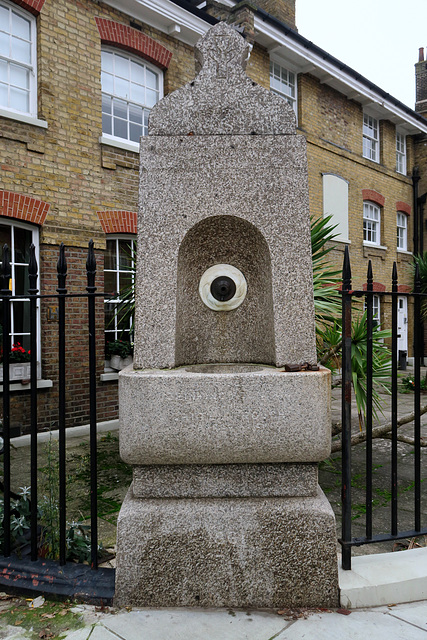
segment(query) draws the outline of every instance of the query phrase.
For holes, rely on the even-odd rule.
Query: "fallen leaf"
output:
[[[57,614],[59,615],[62,616],[68,615],[67,614],[69,611],[69,609],[65,609],[61,611]]]
[[[337,609],[336,612],[343,615],[350,615],[352,612],[350,610],[344,609]]]
[[[50,629],[46,629],[39,632],[39,638],[44,639],[49,638],[53,638],[54,636]]]
[[[22,624],[23,620],[21,619],[22,620],[18,620],[15,622],[15,626],[18,626]]]
[[[55,613],[45,613],[41,615],[42,618],[46,618],[51,619],[55,618]]]

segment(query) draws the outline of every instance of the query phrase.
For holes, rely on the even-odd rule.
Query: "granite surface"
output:
[[[247,497],[281,497],[316,496],[318,486],[318,475],[317,464],[229,464],[225,465],[155,465],[133,467],[133,493],[136,498],[174,498]]]
[[[239,367],[236,372],[232,366],[206,371],[206,364],[167,370],[134,371],[130,366],[119,374],[120,430],[120,454],[124,461],[131,465],[216,464],[298,462],[316,462],[324,459],[330,454],[331,438],[330,401],[330,371],[323,368],[316,372],[285,372],[272,367]]]
[[[134,367],[139,368],[172,368],[180,364],[219,361],[260,362],[282,366],[288,363],[316,362],[313,288],[306,153],[306,140],[301,136],[233,136],[151,137],[141,138],[141,205],[138,222],[138,249],[136,294],[136,321]],[[238,268],[246,278],[248,287],[246,299],[239,308],[226,312],[215,312],[204,305],[198,293],[199,281],[205,270],[218,263],[226,263]]]
[[[320,490],[316,497],[296,498],[253,498],[173,499],[151,500],[135,499],[130,489],[122,508],[118,522],[118,536],[115,603],[120,606],[251,607],[338,607],[338,575],[334,516],[331,507]]]

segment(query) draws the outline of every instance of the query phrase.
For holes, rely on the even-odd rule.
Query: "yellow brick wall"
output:
[[[99,144],[99,138],[102,133],[100,67],[101,43],[94,16],[108,18],[129,25],[130,17],[115,11],[103,4],[89,0],[64,0],[59,4],[53,0],[47,0],[37,20],[38,43],[38,118],[48,121],[48,129],[43,129],[6,118],[0,118],[0,157],[2,158],[0,188],[30,195],[50,203],[51,207],[41,234],[41,243],[56,244],[61,240],[69,246],[83,246],[93,237],[98,248],[105,248],[105,239],[95,211],[110,208],[136,211],[138,188],[138,154]],[[165,74],[164,83],[165,93],[172,91],[194,78],[194,58],[192,48],[146,25],[141,25],[143,32],[169,49],[173,54],[170,66]]]

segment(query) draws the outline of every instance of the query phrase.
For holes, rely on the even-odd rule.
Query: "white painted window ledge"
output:
[[[45,121],[37,118],[37,117],[29,115],[23,113],[15,112],[0,107],[0,116],[18,121],[38,127],[48,129],[48,123]]]
[[[363,241],[363,246],[370,247],[368,248],[373,248],[381,250],[388,250],[387,246],[379,245],[365,241]]]
[[[139,143],[133,142],[118,138],[111,137],[104,134],[98,139],[101,144],[112,146],[118,148],[136,153],[139,153],[140,147]]]
[[[31,385],[29,382],[24,384],[21,382],[15,382],[10,384],[9,388],[10,392],[31,390]],[[38,379],[37,382],[37,389],[44,389],[53,387],[53,381],[48,379]],[[4,385],[0,384],[0,393],[4,392],[3,391],[3,386]]]

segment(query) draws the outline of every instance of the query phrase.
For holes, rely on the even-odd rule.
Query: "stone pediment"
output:
[[[149,135],[163,136],[186,135],[228,135],[255,134],[259,135],[296,134],[296,121],[294,112],[285,100],[254,82],[246,75],[245,70],[250,53],[250,46],[238,32],[224,22],[220,22],[208,31],[195,47],[197,76],[194,80],[161,100],[151,111],[149,123]]]

